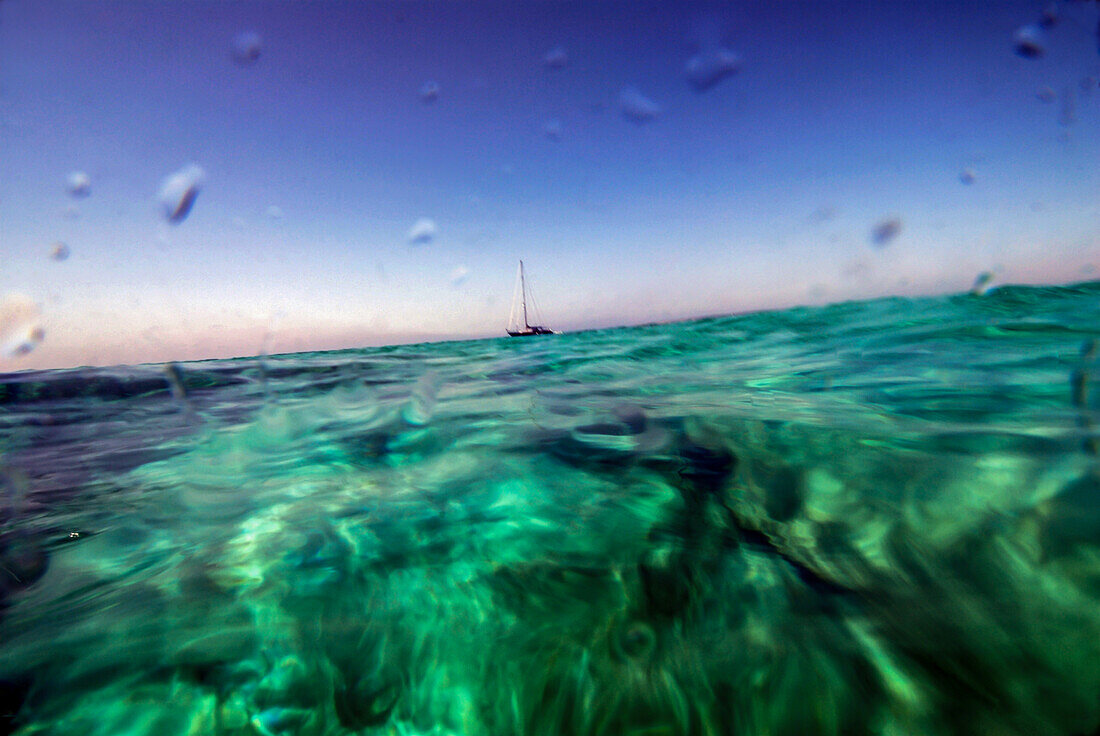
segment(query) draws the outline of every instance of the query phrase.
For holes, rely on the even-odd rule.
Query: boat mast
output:
[[[522,260],[520,260],[520,269],[521,287],[524,321],[525,329],[530,329],[527,316],[526,294]]]

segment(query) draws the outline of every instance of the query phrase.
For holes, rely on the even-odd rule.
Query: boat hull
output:
[[[507,331],[507,334],[512,337],[521,337],[559,334],[552,330],[545,328],[532,328],[531,330],[523,331]]]

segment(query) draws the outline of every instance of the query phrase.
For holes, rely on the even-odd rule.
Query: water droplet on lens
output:
[[[807,224],[818,225],[833,220],[836,216],[836,209],[830,206],[823,206],[818,208],[808,215],[806,219]]]
[[[469,274],[469,270],[465,265],[461,265],[452,270],[450,275],[450,279],[452,286],[457,287],[459,286],[467,280]]]
[[[628,120],[637,124],[644,124],[656,118],[661,113],[661,108],[657,103],[641,94],[638,90],[632,87],[626,87],[620,92],[619,101],[622,114]]]
[[[560,140],[562,133],[562,125],[560,120],[552,119],[543,124],[543,132],[546,137],[552,140]]]
[[[426,244],[431,242],[437,234],[437,226],[431,219],[425,218],[419,218],[409,230],[407,234],[407,239],[410,244]]]
[[[878,247],[884,247],[897,237],[901,230],[902,224],[900,218],[892,217],[881,221],[873,227],[871,234],[871,239],[873,244]]]
[[[725,48],[717,48],[698,53],[689,60],[684,68],[689,83],[693,90],[700,93],[709,90],[723,80],[736,74],[741,66],[741,58],[735,53]]]
[[[437,401],[437,397],[441,382],[438,376],[433,373],[428,373],[420,377],[413,386],[409,400],[402,411],[402,416],[408,424],[415,426],[427,426],[434,412]]]
[[[1043,28],[1051,28],[1058,22],[1059,18],[1058,6],[1054,3],[1051,3],[1042,11],[1039,22],[1039,26]]]
[[[244,66],[250,65],[257,61],[261,54],[262,48],[262,40],[259,34],[254,31],[245,31],[236,35],[233,40],[232,47],[232,56],[234,61],[238,64]]]
[[[1057,97],[1056,92],[1050,86],[1044,86],[1037,91],[1036,96],[1041,102],[1048,103],[1053,102]]]
[[[159,200],[163,209],[163,215],[171,224],[177,224],[183,221],[188,215],[200,190],[205,174],[201,167],[191,164],[165,178],[160,187]]]
[[[970,293],[978,296],[986,294],[992,287],[992,283],[994,276],[993,271],[984,271],[977,276],[971,288]]]
[[[966,185],[973,184],[976,180],[976,174],[972,168],[965,168],[959,175],[960,182]]]
[[[1016,30],[1013,38],[1015,53],[1024,58],[1033,59],[1042,56],[1046,49],[1046,38],[1043,29],[1038,25],[1026,25]]]
[[[543,58],[545,66],[552,69],[560,69],[567,65],[568,61],[568,55],[564,47],[557,46],[546,53]]]
[[[31,352],[44,338],[44,331],[40,324],[41,316],[38,306],[27,296],[17,293],[9,293],[0,300],[0,356],[7,358],[19,357]]]
[[[82,171],[73,171],[66,177],[66,189],[71,196],[81,198],[89,196],[91,183],[89,175]]]
[[[440,85],[432,80],[424,84],[420,89],[419,95],[422,101],[427,104],[433,103],[439,98],[441,90]]]
[[[1061,95],[1061,104],[1059,118],[1059,123],[1064,126],[1072,125],[1076,120],[1076,96],[1074,90],[1070,87],[1065,87]]]
[[[50,248],[49,257],[56,261],[64,261],[70,256],[70,249],[65,243],[59,242],[55,242]]]

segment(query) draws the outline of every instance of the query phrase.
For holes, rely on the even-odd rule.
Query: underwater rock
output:
[[[297,654],[285,654],[279,658],[257,684],[253,699],[262,709],[281,708],[292,706],[305,706],[318,701],[324,691],[324,680],[316,670],[315,662],[306,660]]]
[[[287,554],[286,561],[292,570],[289,574],[294,582],[287,597],[297,599],[326,596],[349,577],[353,553],[348,542],[329,530],[315,530],[308,533],[302,547]]]
[[[36,539],[25,533],[13,530],[0,533],[0,608],[11,595],[25,590],[33,585],[44,576],[49,566],[49,556],[45,549]]]
[[[389,720],[401,697],[401,689],[399,680],[392,676],[388,677],[381,673],[373,673],[358,677],[350,683],[342,677],[336,683],[333,694],[335,711],[341,724],[350,730],[359,731],[366,728],[382,726]]]
[[[250,720],[245,699],[239,692],[233,692],[218,706],[217,721],[220,729],[232,732],[245,728]]]
[[[791,520],[802,508],[804,493],[804,481],[801,472],[794,468],[784,465],[774,468],[770,468],[756,463],[753,467],[753,477],[762,486],[764,495],[764,510],[773,521],[784,522]]]
[[[9,736],[17,731],[19,724],[18,720],[20,712],[30,692],[31,682],[24,680],[12,680],[0,679],[0,736]]]
[[[657,646],[658,640],[657,634],[651,625],[643,621],[634,620],[628,623],[613,633],[611,637],[611,644],[612,656],[622,662],[646,660],[653,653]]]
[[[254,627],[246,626],[243,627],[219,628],[213,631],[199,634],[182,644],[170,656],[171,661],[181,666],[194,667],[207,667],[215,664],[236,662],[248,658],[255,651],[258,641]]]
[[[1045,558],[1055,558],[1071,554],[1080,548],[1096,544],[1100,537],[1100,474],[1093,472],[1084,475],[1066,485],[1060,492],[1041,506],[1041,525],[1040,542]]]
[[[587,567],[547,561],[498,566],[486,579],[492,590],[494,597],[507,607],[517,612],[560,612],[570,602],[581,602],[588,608],[605,599],[615,584],[615,571],[605,567]]]
[[[649,421],[641,407],[623,404],[596,415],[595,420],[575,426],[567,431],[544,431],[539,433],[537,441],[545,451],[561,461],[578,468],[607,471],[616,468],[626,468],[646,459],[669,443],[670,435],[666,430]],[[557,416],[571,416],[574,412],[567,406],[552,409]]]
[[[679,561],[670,563],[655,557],[638,564],[637,571],[643,596],[644,610],[648,617],[655,620],[679,618],[690,609],[697,597],[697,589],[692,572],[693,568],[684,568]]]
[[[316,725],[319,720],[313,710],[302,708],[288,708],[274,707],[260,712],[250,720],[250,724],[259,736],[303,736],[322,732]]]
[[[706,496],[722,490],[737,467],[738,458],[730,451],[723,447],[708,447],[688,441],[680,449],[679,454],[683,464],[679,472],[680,477],[688,482],[697,490]]]

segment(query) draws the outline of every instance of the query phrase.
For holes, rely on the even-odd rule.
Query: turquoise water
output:
[[[646,734],[1093,734],[1100,724],[1100,465],[1097,458],[1100,282],[1060,288],[1006,287],[982,296],[887,300],[518,340],[503,339],[155,366],[7,374],[0,388],[3,466],[0,505],[0,734]]]

